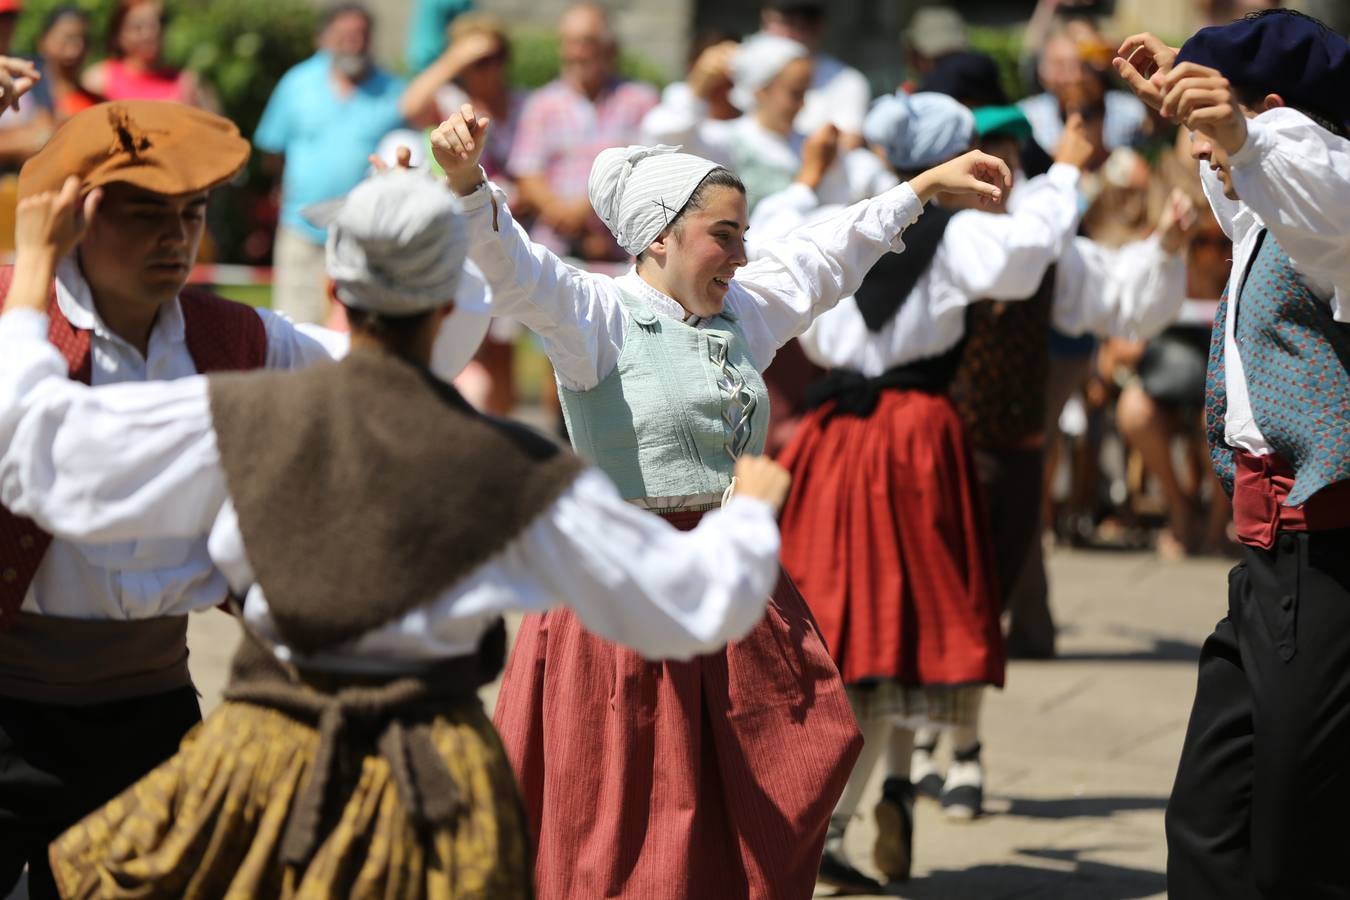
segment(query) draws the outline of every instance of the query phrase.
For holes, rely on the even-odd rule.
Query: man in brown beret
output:
[[[45,848],[57,834],[171,755],[201,714],[187,668],[186,616],[162,617],[160,611],[191,595],[225,599],[226,584],[212,566],[204,541],[128,539],[122,543],[90,544],[55,539],[0,505],[0,897],[7,894],[27,864],[31,897],[55,896]],[[20,198],[59,188],[71,174],[79,177],[85,195],[99,187],[100,209],[75,251],[58,262],[51,288],[49,339],[66,357],[71,378],[92,384],[175,379],[213,371],[264,367],[291,368],[328,356],[323,343],[281,317],[186,286],[204,232],[208,192],[237,175],[249,156],[249,146],[233,123],[207,112],[163,101],[124,101],[95,106],[71,118],[21,170]],[[13,271],[0,268],[0,296],[7,294]],[[113,610],[111,619],[89,616],[89,609]],[[129,434],[126,439],[154,441],[157,434]]]

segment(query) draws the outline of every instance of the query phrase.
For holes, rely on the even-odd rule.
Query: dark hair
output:
[[[140,6],[150,4],[158,6],[160,10],[160,21],[162,27],[167,19],[162,0],[121,0],[115,8],[110,21],[106,38],[106,47],[109,56],[115,59],[120,59],[126,56],[120,44],[120,33],[127,17],[131,11]]]
[[[729,169],[720,166],[709,171],[699,183],[686,202],[670,221],[666,229],[678,228],[687,213],[696,212],[704,208],[708,201],[707,195],[710,188],[722,187],[736,190],[744,196],[747,192],[746,187],[739,177]],[[637,255],[638,261],[642,261],[647,253],[645,249]]]
[[[351,330],[368,334],[378,339],[388,348],[399,355],[410,356],[412,346],[436,310],[432,310],[405,316],[391,316],[357,308],[343,303]]]
[[[363,18],[368,29],[373,31],[374,25],[374,18],[372,13],[363,3],[355,2],[342,2],[325,8],[321,14],[318,25],[318,32],[321,33],[328,29],[336,19],[344,15],[351,14],[359,15]]]
[[[44,37],[63,19],[70,17],[78,18],[85,25],[89,25],[89,17],[83,9],[72,4],[61,4],[48,11],[42,21],[40,35]]]

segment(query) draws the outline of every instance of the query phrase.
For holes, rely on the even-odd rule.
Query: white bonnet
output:
[[[592,167],[588,184],[589,199],[597,214],[624,249],[635,256],[642,252],[670,225],[703,180],[718,164],[694,155],[679,152],[679,148],[665,145],[648,146],[632,145],[627,147],[606,149],[597,156]]]

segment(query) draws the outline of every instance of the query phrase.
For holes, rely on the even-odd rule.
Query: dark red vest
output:
[[[184,318],[186,343],[198,373],[262,368],[265,364],[267,348],[266,331],[261,319],[249,306],[221,298],[203,289],[187,287],[178,295]],[[17,516],[0,505],[0,631],[11,627],[52,539],[31,520]],[[91,383],[91,340],[89,331],[75,328],[60,311],[53,284],[49,310],[49,340],[66,358],[71,378],[85,384]],[[13,273],[12,266],[0,267],[0,310],[9,289]]]

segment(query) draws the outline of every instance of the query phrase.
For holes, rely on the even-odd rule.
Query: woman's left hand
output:
[[[997,157],[977,150],[973,150],[947,162],[931,168],[911,179],[910,184],[922,203],[927,204],[937,193],[976,194],[982,205],[993,206],[1001,201],[1005,190],[1011,187],[1012,175],[1006,163]]]

